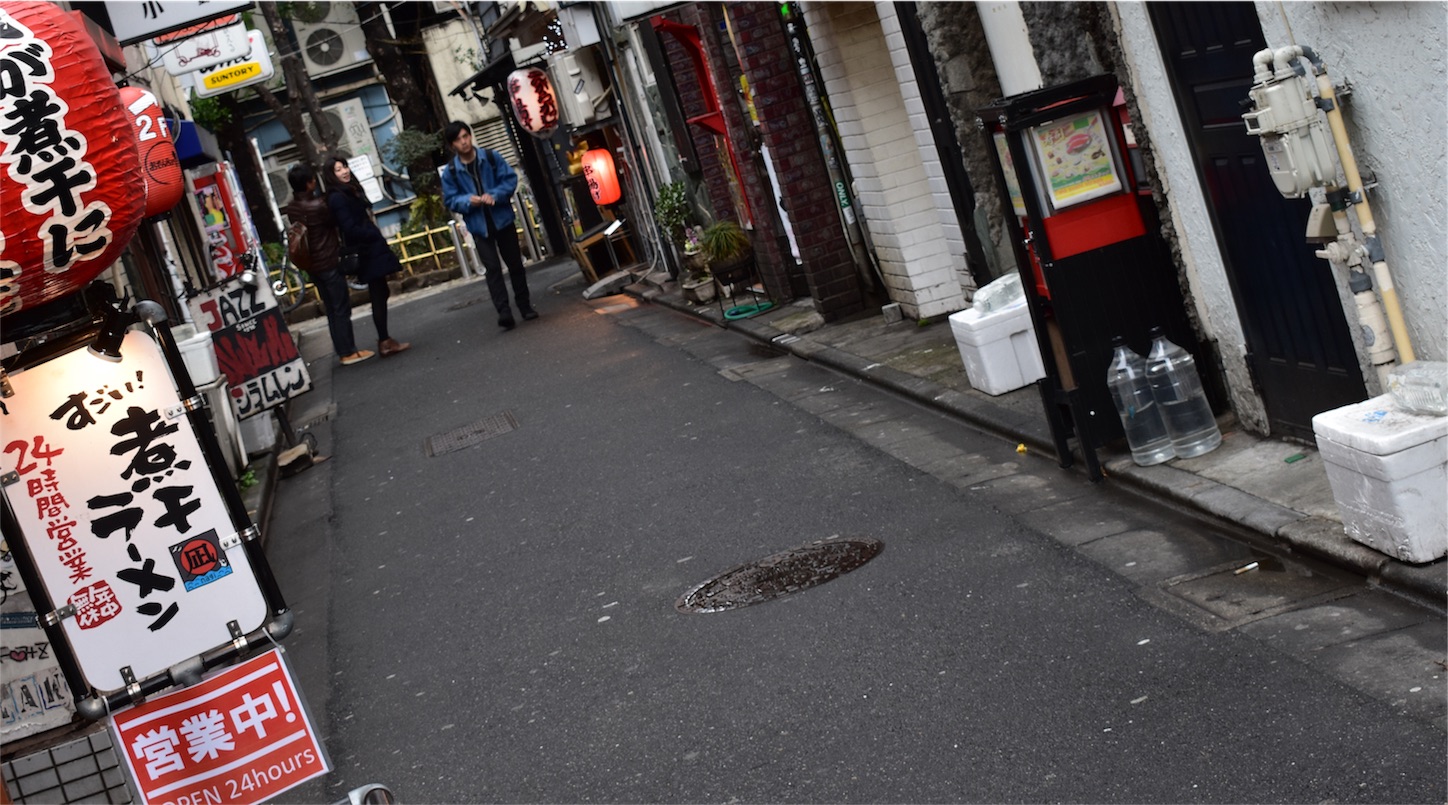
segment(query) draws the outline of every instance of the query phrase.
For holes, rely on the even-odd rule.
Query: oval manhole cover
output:
[[[883,543],[874,539],[852,538],[823,540],[801,547],[774,554],[751,563],[734,568],[694,588],[676,601],[676,608],[683,612],[717,612],[759,603],[816,586],[858,568],[876,556],[883,549]]]

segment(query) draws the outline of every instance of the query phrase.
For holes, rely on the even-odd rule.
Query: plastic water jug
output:
[[[1120,416],[1133,459],[1140,466],[1151,466],[1172,459],[1176,454],[1161,414],[1160,407],[1156,405],[1146,373],[1146,360],[1129,348],[1121,336],[1112,340],[1115,351],[1107,379],[1114,403]]]
[[[1181,347],[1168,340],[1159,327],[1152,329],[1153,344],[1146,360],[1146,371],[1153,397],[1159,408],[1177,458],[1189,458],[1205,454],[1218,446],[1222,438],[1203,391],[1193,356]]]

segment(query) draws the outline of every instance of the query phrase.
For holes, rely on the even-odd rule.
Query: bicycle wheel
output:
[[[306,300],[307,283],[305,277],[300,270],[290,263],[286,263],[273,269],[270,277],[272,289],[278,303],[284,312],[290,312]]]

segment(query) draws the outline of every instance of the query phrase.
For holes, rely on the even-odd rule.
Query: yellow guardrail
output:
[[[431,259],[436,269],[444,269],[439,256],[452,253],[456,250],[447,223],[436,227],[408,235],[400,235],[388,240],[389,246],[393,247],[408,274],[414,273],[414,263]]]

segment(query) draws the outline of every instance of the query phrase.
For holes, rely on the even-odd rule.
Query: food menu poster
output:
[[[1123,185],[1102,112],[1097,109],[1053,121],[1030,129],[1029,135],[1053,208],[1060,209],[1121,191]]]

